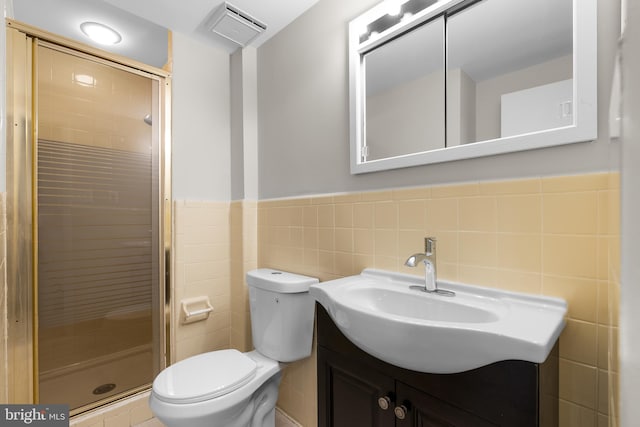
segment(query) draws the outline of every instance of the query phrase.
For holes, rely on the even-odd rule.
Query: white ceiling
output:
[[[109,3],[122,9],[179,33],[203,36],[197,29],[204,19],[224,1],[220,0],[104,0]],[[316,3],[319,0],[230,0],[229,3],[267,25],[267,30],[250,45],[257,47],[274,35]],[[217,36],[211,35],[205,40],[223,41]],[[53,0],[39,0],[43,1],[55,1]]]
[[[117,29],[123,36],[123,42],[109,50],[155,66],[164,66],[162,54],[166,62],[166,29],[181,33],[231,52],[237,49],[237,45],[215,34],[202,29],[200,24],[224,1],[220,0],[14,0],[14,13],[16,19],[54,33],[90,44],[89,40],[79,31],[79,23],[89,20],[105,23]],[[250,45],[258,47],[315,4],[319,0],[229,0],[230,4],[267,25],[267,30],[255,39]]]
[[[449,32],[449,67],[463,69],[476,80],[482,80],[498,73],[521,68],[571,52],[572,27],[572,0],[525,1],[521,0],[491,0],[451,18]],[[203,23],[224,0],[13,0],[16,19],[57,34],[87,43],[92,44],[79,30],[80,23],[88,20],[106,23],[121,32],[124,41],[108,50],[161,68],[166,62],[167,28],[232,52],[239,46],[201,27]],[[230,0],[231,4],[267,25],[267,30],[250,44],[258,47],[315,4],[319,0]],[[431,69],[442,68],[431,62],[443,60],[441,55],[424,47],[424,38],[416,38],[422,44],[420,49],[409,46],[409,53],[399,57],[386,57],[385,50],[391,55],[396,49],[379,49],[380,62],[385,65],[376,68],[380,76],[368,75],[368,83],[377,82],[383,86],[408,78],[396,74],[400,70],[417,73],[423,68]],[[427,62],[421,66],[414,64],[421,61]],[[411,66],[402,61],[411,61]]]

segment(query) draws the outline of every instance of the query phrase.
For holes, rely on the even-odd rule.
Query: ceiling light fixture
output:
[[[402,16],[401,21],[406,21],[410,19],[413,15],[413,13],[409,12],[407,12]]]
[[[97,43],[104,45],[113,45],[118,43],[122,40],[122,36],[118,32],[111,28],[103,24],[95,22],[83,22],[80,26],[81,31],[88,37]]]
[[[397,16],[401,14],[402,10],[402,3],[398,1],[394,1],[389,3],[388,10],[388,15],[393,16]]]

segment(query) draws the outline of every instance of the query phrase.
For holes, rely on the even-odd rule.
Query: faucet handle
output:
[[[433,254],[435,251],[436,243],[437,239],[434,237],[425,237],[424,242],[425,240],[425,254]]]

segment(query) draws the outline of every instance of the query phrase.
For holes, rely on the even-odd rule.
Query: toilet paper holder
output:
[[[183,319],[182,323],[185,324],[191,323],[207,319],[213,310],[213,308],[208,297],[206,296],[188,298],[181,300],[181,306],[183,315]]]

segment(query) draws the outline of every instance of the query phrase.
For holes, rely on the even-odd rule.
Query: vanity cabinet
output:
[[[557,348],[543,364],[512,360],[495,363],[488,366],[457,374],[426,374],[399,368],[381,361],[357,348],[340,332],[322,306],[317,304],[318,346],[318,427],[414,427],[481,427],[490,426],[519,427],[558,427],[558,381]]]

